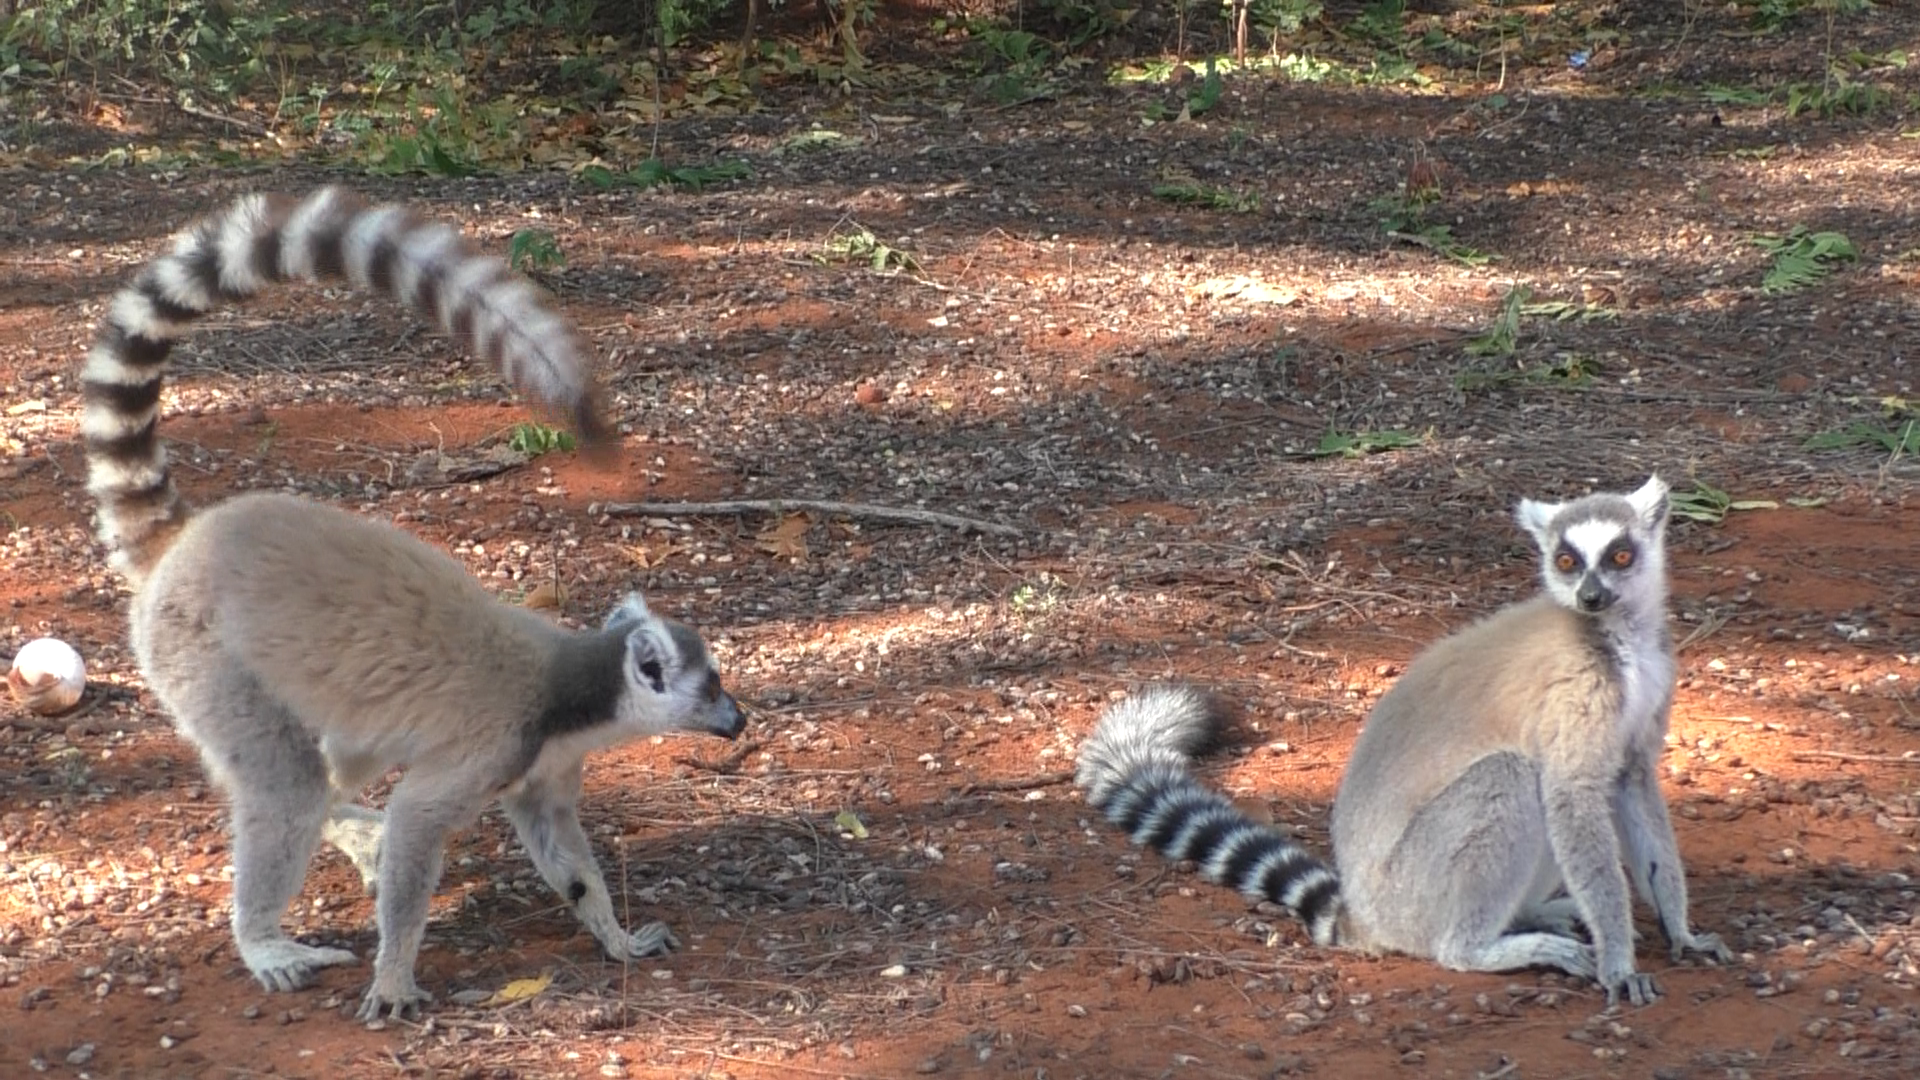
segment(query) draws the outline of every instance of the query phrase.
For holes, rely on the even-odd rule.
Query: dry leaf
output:
[[[529,609],[558,609],[564,607],[569,597],[565,587],[549,579],[537,585],[527,593],[522,605]]]
[[[1250,820],[1260,825],[1269,826],[1273,824],[1274,818],[1271,808],[1264,800],[1249,798],[1231,800],[1233,807]]]
[[[763,550],[777,557],[804,561],[809,554],[805,536],[812,524],[806,514],[797,513],[788,516],[777,525],[757,536],[757,545]]]
[[[856,839],[866,839],[869,833],[864,824],[856,814],[848,810],[841,810],[834,818],[836,826]]]
[[[507,984],[494,993],[484,1004],[491,1006],[496,1006],[510,1004],[531,998],[541,993],[551,985],[554,977],[550,974],[545,974],[536,978],[516,980]]]
[[[681,547],[670,540],[657,547],[651,547],[645,544],[627,546],[622,550],[642,569],[651,569],[660,565],[668,558],[683,551]]]

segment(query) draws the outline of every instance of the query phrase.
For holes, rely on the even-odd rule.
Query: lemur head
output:
[[[1632,494],[1597,493],[1567,503],[1545,503],[1524,499],[1517,508],[1518,523],[1533,537],[1542,557],[1542,578],[1548,592],[1559,604],[1582,614],[1598,615],[1620,605],[1633,612],[1665,608],[1664,528],[1668,513],[1668,486],[1655,475]]]
[[[632,593],[608,615],[604,630],[624,634],[624,690],[616,722],[651,733],[692,732],[737,738],[746,720],[734,699],[723,689],[719,675],[706,646],[697,633],[681,623],[654,615],[638,593]]]

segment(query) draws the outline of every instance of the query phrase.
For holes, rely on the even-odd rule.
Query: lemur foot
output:
[[[283,937],[239,944],[241,959],[264,988],[270,992],[287,992],[303,988],[311,983],[318,970],[325,967],[356,963],[358,958],[349,950],[305,945]]]

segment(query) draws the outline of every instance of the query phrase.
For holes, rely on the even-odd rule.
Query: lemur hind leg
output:
[[[1382,924],[1398,947],[1425,953],[1444,966],[1465,971],[1507,971],[1547,966],[1590,979],[1596,971],[1593,947],[1554,926],[1524,928],[1528,917],[1561,913],[1540,894],[1557,886],[1536,769],[1524,756],[1498,752],[1479,760],[1419,811],[1394,850],[1388,880],[1425,885],[1409,888],[1382,906]]]

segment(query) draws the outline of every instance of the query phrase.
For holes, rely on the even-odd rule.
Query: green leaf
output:
[[[834,822],[839,829],[861,840],[867,839],[869,835],[867,828],[858,816],[850,810],[843,810],[835,815]]]

